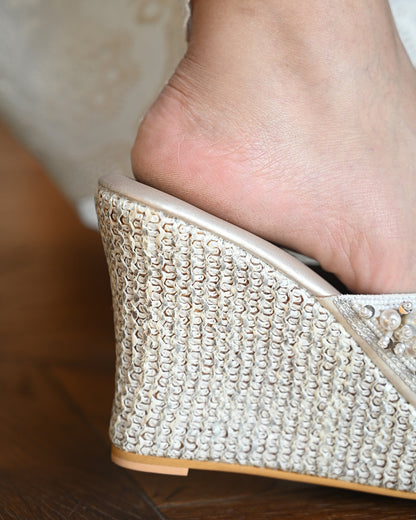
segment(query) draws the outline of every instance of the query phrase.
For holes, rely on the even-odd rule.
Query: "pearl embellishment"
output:
[[[406,346],[403,343],[399,342],[395,344],[393,350],[396,355],[400,355],[399,356],[404,354],[406,350]]]
[[[416,330],[413,326],[408,324],[404,324],[396,333],[395,336],[399,339],[403,340],[404,341],[412,339],[416,334]]]
[[[362,306],[356,309],[360,317],[365,320],[370,320],[375,317],[374,325],[379,327],[383,333],[378,342],[378,346],[385,350],[392,348],[392,350],[397,357],[408,356],[415,357],[415,345],[409,344],[410,341],[414,342],[416,338],[416,312],[413,312],[413,306],[411,302],[405,301],[396,309],[383,309],[378,316],[373,306],[369,305]]]
[[[393,331],[399,328],[401,324],[401,317],[398,311],[391,309],[385,309],[380,315],[379,321],[382,328],[387,331]]]

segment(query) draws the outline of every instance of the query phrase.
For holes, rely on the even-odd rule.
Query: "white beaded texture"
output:
[[[361,337],[374,352],[395,374],[400,381],[400,386],[408,389],[411,393],[416,394],[416,310],[416,294],[387,294],[385,295],[341,295],[333,298],[335,305],[357,335]]]
[[[111,425],[112,443],[120,449],[137,454],[258,466],[407,491],[416,491],[416,411],[398,393],[333,316],[310,294],[278,271],[239,247],[197,227],[103,189],[97,195],[97,208],[104,247],[107,255],[113,294],[117,351],[117,380]]]

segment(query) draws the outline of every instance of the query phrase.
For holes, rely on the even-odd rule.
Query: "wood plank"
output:
[[[127,474],[110,463],[108,446],[53,375],[54,362],[66,363],[83,374],[90,367],[105,367],[110,374],[113,362],[112,320],[106,270],[98,235],[82,228],[68,204],[46,178],[35,161],[11,138],[0,128],[0,179],[2,186],[0,193],[0,281],[1,285],[0,348],[0,442],[0,519],[164,519],[138,485]],[[93,389],[100,385],[94,383],[92,370],[89,380]],[[97,305],[98,313],[91,312]]]
[[[413,502],[404,500],[369,495],[362,493],[318,487],[319,486],[280,482],[267,491],[259,493],[253,492],[251,496],[237,497],[233,499],[203,502],[199,501],[184,503],[160,505],[159,508],[169,520],[253,520],[269,520],[273,519],[310,520],[412,520],[416,518],[415,506]]]
[[[0,409],[0,443],[3,448],[0,460],[0,512],[16,518],[34,519],[45,518],[57,519],[66,518],[88,519],[93,518],[114,518],[161,519],[160,515],[143,494],[137,485],[120,470],[110,463],[108,457],[108,448],[101,438],[77,412],[48,373],[47,368],[11,363],[5,363],[0,366],[0,380],[2,401]]]
[[[98,233],[82,226],[69,204],[41,171],[39,165],[0,128],[0,178],[2,187],[0,208],[1,238],[0,261],[1,306],[0,321],[2,355],[4,359],[44,359],[78,363],[82,360],[91,364],[113,361],[113,322],[107,270]],[[91,312],[98,303],[100,308],[99,312]],[[53,315],[44,311],[47,307],[53,310]]]
[[[77,406],[80,411],[86,419],[97,432],[99,432],[104,442],[110,447],[110,441],[108,432],[114,388],[114,373],[113,362],[107,366],[84,367],[60,366],[55,365],[51,371],[54,377],[70,398]],[[107,457],[111,456],[108,450]]]

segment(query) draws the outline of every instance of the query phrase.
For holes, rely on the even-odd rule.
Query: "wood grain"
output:
[[[110,395],[97,396],[96,371],[103,371],[111,378],[113,370],[112,316],[105,264],[98,235],[82,226],[66,201],[46,178],[39,166],[2,128],[0,134],[0,181],[2,185],[0,210],[1,232],[0,263],[1,303],[0,332],[0,442],[0,519],[164,519],[133,478],[109,462],[108,436],[93,426],[93,420],[83,413],[57,377],[57,370],[70,369],[83,375],[91,370],[91,376],[83,398],[89,407],[98,401],[101,417],[108,416],[111,403]]]

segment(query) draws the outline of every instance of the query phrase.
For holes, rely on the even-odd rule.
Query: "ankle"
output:
[[[327,68],[332,55],[343,56],[347,59],[356,59],[360,57],[365,61],[373,54],[389,50],[394,54],[394,48],[401,45],[387,0],[353,0],[347,3],[343,0],[316,0],[312,2],[293,2],[293,0],[248,0],[194,0],[192,12],[192,29],[190,37],[190,48],[193,53],[195,45],[200,53],[208,52],[208,57],[213,55],[215,60],[226,52],[246,57],[252,55],[263,60],[269,56],[274,62],[275,66],[280,64],[275,59],[278,54],[284,59],[284,66],[299,65],[299,69],[308,68],[319,60]],[[241,47],[242,42],[244,46],[244,53]]]
[[[180,70],[185,79],[184,85],[172,85],[187,88],[186,96],[191,99],[193,89],[201,104],[205,96],[212,100],[210,89],[221,90],[220,98],[225,101],[220,110],[228,106],[236,89],[247,98],[267,97],[271,89],[280,95],[290,92],[293,96],[283,101],[289,103],[293,100],[322,103],[323,98],[326,108],[336,107],[349,98],[353,89],[367,88],[370,84],[391,82],[391,77],[400,77],[403,65],[410,65],[397,34],[387,0],[354,0],[346,4],[343,0],[316,0],[312,2],[294,2],[290,0],[226,0],[194,0],[192,27],[188,51]],[[192,84],[192,78],[198,78],[199,84]],[[180,74],[174,80],[180,80]]]

